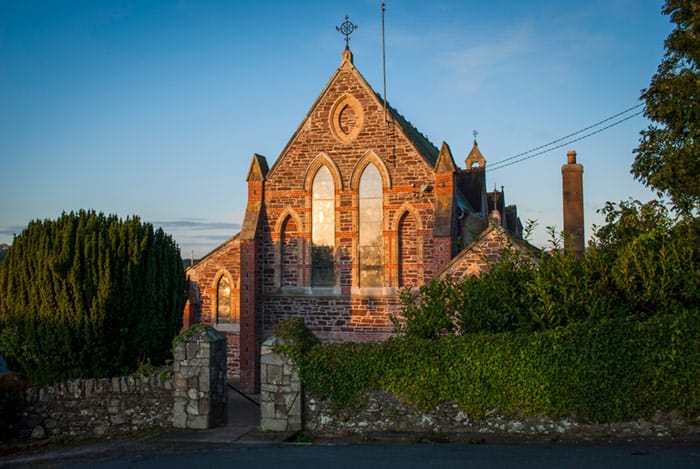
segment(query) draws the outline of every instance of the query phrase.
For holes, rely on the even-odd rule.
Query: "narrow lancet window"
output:
[[[217,314],[216,322],[226,322],[230,321],[232,317],[231,298],[231,286],[229,278],[225,275],[222,275],[217,282],[216,310]]]
[[[369,164],[364,170],[360,179],[359,188],[359,287],[383,287],[384,276],[383,267],[383,205],[382,200],[383,188],[381,176],[375,165]]]
[[[312,286],[335,286],[334,268],[335,252],[335,185],[331,174],[327,167],[322,166],[315,175],[312,187]]]

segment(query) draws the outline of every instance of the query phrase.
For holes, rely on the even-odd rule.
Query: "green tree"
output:
[[[170,236],[135,217],[124,220],[89,211],[61,215],[57,220],[34,221],[14,240],[7,257],[0,267],[0,351],[7,359],[13,369],[24,372],[32,381],[46,383],[70,378],[112,376],[132,371],[142,362],[163,363],[170,355],[171,340],[178,333],[187,292],[187,285],[178,247]]]
[[[635,178],[658,193],[669,197],[676,210],[687,215],[697,214],[700,206],[700,73],[698,66],[700,59],[700,3],[696,0],[667,0],[662,10],[676,26],[665,41],[665,56],[647,89],[643,90],[642,95],[646,105],[644,115],[653,122],[641,134],[640,144],[635,151],[636,156],[631,171]]]

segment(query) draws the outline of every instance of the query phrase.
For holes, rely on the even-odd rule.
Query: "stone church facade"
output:
[[[229,377],[245,392],[257,391],[260,345],[282,318],[299,317],[324,341],[381,341],[392,335],[391,317],[401,313],[397,294],[401,288],[419,286],[438,276],[456,278],[487,268],[482,256],[473,254],[519,239],[522,229],[514,206],[506,206],[503,191],[486,192],[485,161],[475,141],[462,170],[456,165],[447,143],[437,148],[373,90],[354,65],[352,53],[346,47],[339,66],[272,167],[262,155],[254,155],[247,175],[248,199],[241,231],[186,270],[192,285],[184,319],[185,325],[199,321],[209,323],[227,336]]]

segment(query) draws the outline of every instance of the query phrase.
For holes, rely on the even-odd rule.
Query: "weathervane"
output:
[[[473,130],[472,135],[473,133],[474,141],[476,141],[477,135],[480,133],[476,130]]]
[[[336,30],[345,36],[346,49],[349,49],[349,36],[359,27],[351,22],[348,15],[345,15],[345,20],[340,26],[336,26]]]

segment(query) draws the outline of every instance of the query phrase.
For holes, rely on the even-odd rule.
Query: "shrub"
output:
[[[455,327],[453,317],[455,313],[454,307],[449,300],[454,297],[454,286],[451,281],[436,278],[429,283],[421,286],[416,293],[410,286],[401,290],[399,296],[402,307],[402,316],[406,321],[402,321],[395,317],[391,318],[396,332],[423,338],[435,338],[445,333],[454,331]]]
[[[64,214],[56,220],[34,221],[15,239],[6,259],[0,266],[0,350],[14,369],[21,370],[31,381],[44,383],[80,377],[103,377],[130,372],[147,359],[157,364],[169,357],[171,340],[179,332],[187,287],[178,247],[170,236],[135,217],[124,220],[90,211]]]
[[[528,287],[535,272],[535,267],[531,261],[517,251],[504,248],[498,261],[492,264],[490,269],[477,277],[466,277],[454,286],[450,302],[454,308],[458,333],[499,332],[530,328],[529,323],[527,296]]]

